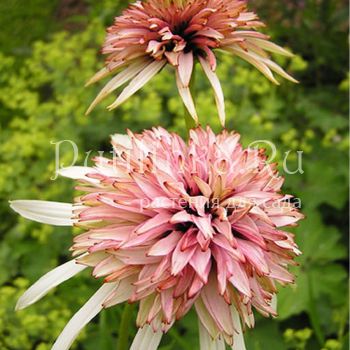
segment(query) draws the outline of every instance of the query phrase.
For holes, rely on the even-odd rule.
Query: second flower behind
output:
[[[185,105],[193,119],[198,123],[198,118],[189,87],[195,60],[198,59],[204,72],[213,88],[221,124],[225,125],[225,115],[224,98],[220,83],[216,74],[216,61],[215,50],[219,49],[240,57],[254,66],[273,82],[279,84],[272,73],[274,72],[291,81],[297,82],[279,66],[270,59],[267,51],[287,56],[293,56],[290,52],[269,41],[269,37],[255,30],[264,26],[255,13],[247,11],[246,1],[242,0],[173,1],[155,0],[145,0],[131,5],[124,11],[122,15],[115,18],[115,22],[108,30],[102,52],[107,55],[106,66],[93,77],[87,84],[93,83],[110,75],[114,76],[101,91],[88,109],[87,114],[102,100],[125,83],[129,82],[117,98],[108,108],[113,109],[121,104],[143,86],[168,63],[175,68],[178,91]]]

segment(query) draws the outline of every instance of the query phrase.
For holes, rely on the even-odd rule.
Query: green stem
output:
[[[185,122],[187,131],[189,132],[190,130],[191,129],[196,127],[195,121],[194,120],[186,108],[185,106]]]
[[[320,322],[319,323],[319,318],[315,302],[315,299],[313,286],[312,275],[310,271],[308,276],[309,302],[309,310],[310,320],[312,325],[315,332],[315,334],[320,346],[323,346],[325,339]]]
[[[126,303],[124,307],[124,308],[118,333],[117,350],[128,350],[129,348],[128,340],[129,336],[130,325],[132,318],[132,305],[128,303]]]
[[[182,349],[189,349],[191,348],[187,342],[186,341],[178,332],[175,327],[172,327],[169,332],[169,335],[174,339],[176,343],[181,346]]]

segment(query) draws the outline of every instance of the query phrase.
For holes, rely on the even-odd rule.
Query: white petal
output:
[[[163,333],[160,331],[154,332],[151,326],[147,325],[143,326],[145,327],[139,329],[137,333],[131,346],[130,350],[155,350],[157,349],[162,337]]]
[[[107,76],[111,73],[111,71],[105,67],[104,67],[96,73],[95,74],[95,75],[86,82],[85,87],[89,86],[89,85],[93,84],[103,78]]]
[[[232,350],[246,350],[241,323],[239,315],[235,307],[232,306],[231,309],[233,322],[235,330],[233,342]]]
[[[223,339],[221,338],[213,339],[207,331],[200,321],[199,322],[199,330],[200,350],[225,350],[225,343]]]
[[[114,63],[114,67],[111,69],[108,67],[104,67],[96,73],[95,74],[95,75],[86,82],[85,87],[86,87],[93,84],[102,79],[114,73],[119,69],[125,66],[130,63],[127,61],[119,61],[119,62],[116,66]]]
[[[53,202],[49,201],[31,200],[15,200],[10,202],[10,207],[16,212],[22,216],[28,219],[42,223],[54,225],[59,226],[72,226],[75,221],[73,213],[74,206],[70,203]]]
[[[273,294],[271,302],[271,305],[270,305],[273,310],[277,313],[277,295],[275,294]]]
[[[267,51],[268,51],[279,54],[289,57],[293,57],[295,55],[289,51],[267,40],[258,38],[250,38],[247,40],[257,45],[263,49]]]
[[[89,114],[97,104],[105,98],[112,92],[125,83],[131,79],[141,71],[149,64],[149,60],[142,58],[141,60],[139,59],[136,60],[109,81],[99,93],[91,104],[85,114]]]
[[[277,85],[280,83],[276,80],[271,71],[262,60],[262,58],[258,56],[256,56],[251,52],[247,52],[236,46],[228,46],[223,49],[233,53],[244,60],[245,60],[254,66],[262,73],[271,81]]]
[[[207,331],[211,336],[214,339],[218,338],[220,332],[215,322],[212,317],[208,311],[201,298],[198,298],[195,303],[195,308],[200,321]]]
[[[198,118],[193,100],[190,91],[189,87],[184,86],[179,76],[179,73],[176,69],[176,81],[179,93],[183,101],[183,102],[191,116],[195,121],[197,125],[198,123]]]
[[[98,314],[103,308],[102,304],[105,300],[113,291],[116,286],[116,283],[105,283],[84,305],[70,320],[65,327],[57,339],[53,346],[51,350],[65,350],[69,349],[69,348],[84,326]]]
[[[48,293],[52,289],[72,277],[86,268],[87,266],[77,264],[76,259],[74,259],[64,264],[57,267],[49,272],[43,276],[28,289],[19,299],[16,305],[16,310],[22,309],[34,303],[40,299]]]
[[[225,110],[224,97],[221,85],[219,80],[216,74],[212,70],[207,60],[199,56],[199,60],[206,75],[209,81],[213,88],[215,96],[215,99],[221,124],[223,127],[225,124]]]
[[[118,155],[119,155],[124,151],[127,149],[132,149],[132,142],[130,137],[126,134],[115,134],[111,136],[113,146]]]
[[[130,82],[124,89],[115,101],[115,102],[108,107],[109,111],[117,107],[121,104],[137,91],[141,88],[154,76],[163,68],[167,61],[166,60],[156,61],[156,60],[147,65],[137,76],[133,78]]]
[[[111,294],[109,298],[105,300],[104,305],[105,308],[110,307],[118,304],[124,302],[130,298],[134,290],[134,288],[133,283],[137,281],[137,276],[133,275],[132,276],[125,278],[122,279],[118,284],[113,294]]]
[[[83,180],[88,181],[92,183],[99,183],[99,180],[86,176],[87,174],[92,173],[97,173],[97,170],[91,167],[77,166],[73,166],[69,167],[63,168],[58,171],[58,174],[64,177],[70,178],[76,180]]]
[[[264,63],[273,71],[280,75],[286,79],[295,83],[297,83],[299,82],[295,79],[281,68],[279,65],[272,61],[268,59],[264,59]]]

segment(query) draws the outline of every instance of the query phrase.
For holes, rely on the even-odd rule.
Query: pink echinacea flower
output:
[[[242,149],[238,133],[223,131],[216,136],[209,127],[190,130],[189,142],[185,143],[178,135],[157,127],[139,134],[115,135],[112,140],[116,156],[111,159],[96,157],[94,167],[74,167],[63,169],[61,175],[78,180],[77,190],[83,192],[72,204],[40,201],[18,200],[11,202],[11,207],[25,218],[52,225],[81,227],[85,232],[75,237],[72,249],[74,259],[49,272],[28,289],[18,301],[17,308],[21,309],[34,303],[55,287],[86,268],[91,268],[94,278],[103,278],[102,286],[70,320],[53,346],[54,350],[68,349],[82,328],[103,309],[125,302],[140,303],[136,322],[139,329],[131,347],[132,350],[145,349],[156,350],[164,333],[193,307],[198,315],[200,344],[200,350],[225,349],[225,342],[235,350],[244,350],[243,328],[254,326],[253,308],[265,316],[276,316],[276,282],[285,285],[293,282],[293,276],[287,269],[299,253],[291,233],[284,231],[283,227],[294,226],[303,217],[291,202],[291,196],[282,194],[281,189],[284,179],[278,175],[275,164],[269,164],[262,149]]]
[[[255,67],[274,83],[279,84],[272,73],[274,72],[291,81],[297,81],[270,59],[268,52],[279,54],[286,56],[293,56],[290,52],[270,41],[268,36],[255,30],[264,26],[255,13],[247,11],[247,0],[211,0],[201,1],[197,0],[181,1],[145,0],[130,5],[120,16],[116,17],[113,25],[109,27],[102,51],[107,57],[105,67],[93,76],[87,84],[92,84],[108,76],[113,76],[92,103],[87,112],[88,113],[102,100],[125,83],[129,82],[108,109],[116,108],[154,77],[165,65],[169,64],[175,68],[177,87],[184,104],[194,120],[198,124],[198,118],[189,87],[194,65],[197,59],[214,90],[214,95],[221,124],[225,125],[225,112],[223,92],[218,78],[215,72],[217,63],[216,52],[220,50],[237,56],[251,64]]]

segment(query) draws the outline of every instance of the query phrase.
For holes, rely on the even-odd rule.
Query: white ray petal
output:
[[[137,333],[131,346],[130,350],[157,350],[163,334],[162,331],[160,331],[154,332],[151,326],[149,325],[145,325],[145,326],[139,329]]]
[[[267,51],[268,51],[279,54],[289,57],[293,57],[295,55],[294,54],[278,45],[275,44],[267,40],[258,38],[250,38],[247,40],[257,45],[263,49]]]
[[[225,343],[223,339],[221,338],[213,339],[208,332],[201,322],[199,320],[199,334],[200,346],[200,350],[225,350]]]
[[[224,96],[220,82],[215,72],[213,72],[209,64],[205,58],[199,57],[199,60],[202,67],[209,81],[213,88],[215,96],[215,99],[221,124],[223,127],[225,124],[225,109]]]
[[[93,183],[99,183],[99,180],[86,176],[87,174],[91,173],[93,173],[91,174],[99,172],[95,169],[91,167],[79,166],[70,166],[72,167],[67,167],[63,168],[58,171],[58,174],[64,177],[65,177],[76,180],[84,180]]]
[[[49,272],[43,276],[28,289],[19,299],[16,305],[16,310],[23,309],[34,303],[46,295],[50,290],[84,270],[87,266],[79,264],[74,259],[64,264],[57,267]]]
[[[277,295],[275,294],[273,294],[271,302],[271,307],[277,314]]]
[[[93,77],[92,77],[86,82],[85,87],[89,87],[88,86],[93,84],[103,78],[111,74],[111,71],[109,70],[105,67],[103,67],[103,68],[96,73],[95,73]]]
[[[220,332],[217,325],[208,311],[202,299],[203,298],[198,298],[195,303],[195,308],[200,321],[212,338],[214,339],[218,338]]]
[[[223,49],[233,53],[244,60],[248,62],[254,66],[271,81],[277,85],[280,83],[276,80],[271,71],[262,60],[261,57],[257,57],[251,52],[247,52],[240,48],[236,46],[228,46]]]
[[[165,60],[157,61],[155,60],[150,63],[133,78],[130,82],[124,89],[115,101],[114,103],[107,107],[110,111],[111,110],[117,107],[121,104],[137,91],[141,88],[154,76],[163,68],[167,61]]]
[[[143,58],[141,59],[137,59],[127,67],[109,81],[99,93],[91,104],[86,112],[86,115],[90,113],[98,103],[104,99],[112,92],[134,77],[141,71],[150,63],[148,59]]]
[[[184,86],[179,76],[179,74],[177,70],[176,71],[176,81],[179,93],[182,99],[185,106],[193,119],[195,120],[196,124],[198,124],[198,118],[194,103],[190,91],[189,87]]]
[[[264,59],[264,62],[271,70],[280,75],[286,79],[295,83],[300,83],[290,75],[279,66],[279,65],[272,61],[268,59]]]
[[[130,136],[126,134],[112,134],[111,137],[112,144],[117,155],[120,156],[122,153],[123,152],[129,153],[129,150],[132,149],[132,142]]]
[[[82,329],[87,324],[103,309],[102,305],[105,300],[113,291],[117,284],[118,283],[105,283],[99,289],[69,321],[57,339],[53,346],[51,350],[67,350],[71,345]]]
[[[86,87],[93,84],[102,79],[114,73],[119,69],[129,64],[129,61],[119,61],[118,64],[114,64],[114,66],[111,70],[109,67],[104,67],[96,73],[95,73],[93,77],[92,77],[86,82],[85,87]]]
[[[12,209],[19,214],[24,217],[28,219],[42,223],[54,225],[59,226],[72,226],[76,220],[73,217],[73,210],[75,207],[70,203],[65,203],[48,201],[34,200],[15,200],[9,202]]]
[[[134,290],[134,286],[133,284],[137,279],[137,275],[133,275],[122,279],[117,285],[113,294],[111,294],[109,298],[105,300],[104,305],[105,308],[110,307],[118,304],[124,302],[130,298]]]
[[[240,317],[238,312],[234,306],[232,306],[231,309],[233,323],[235,330],[233,342],[232,350],[246,350],[241,324]]]

